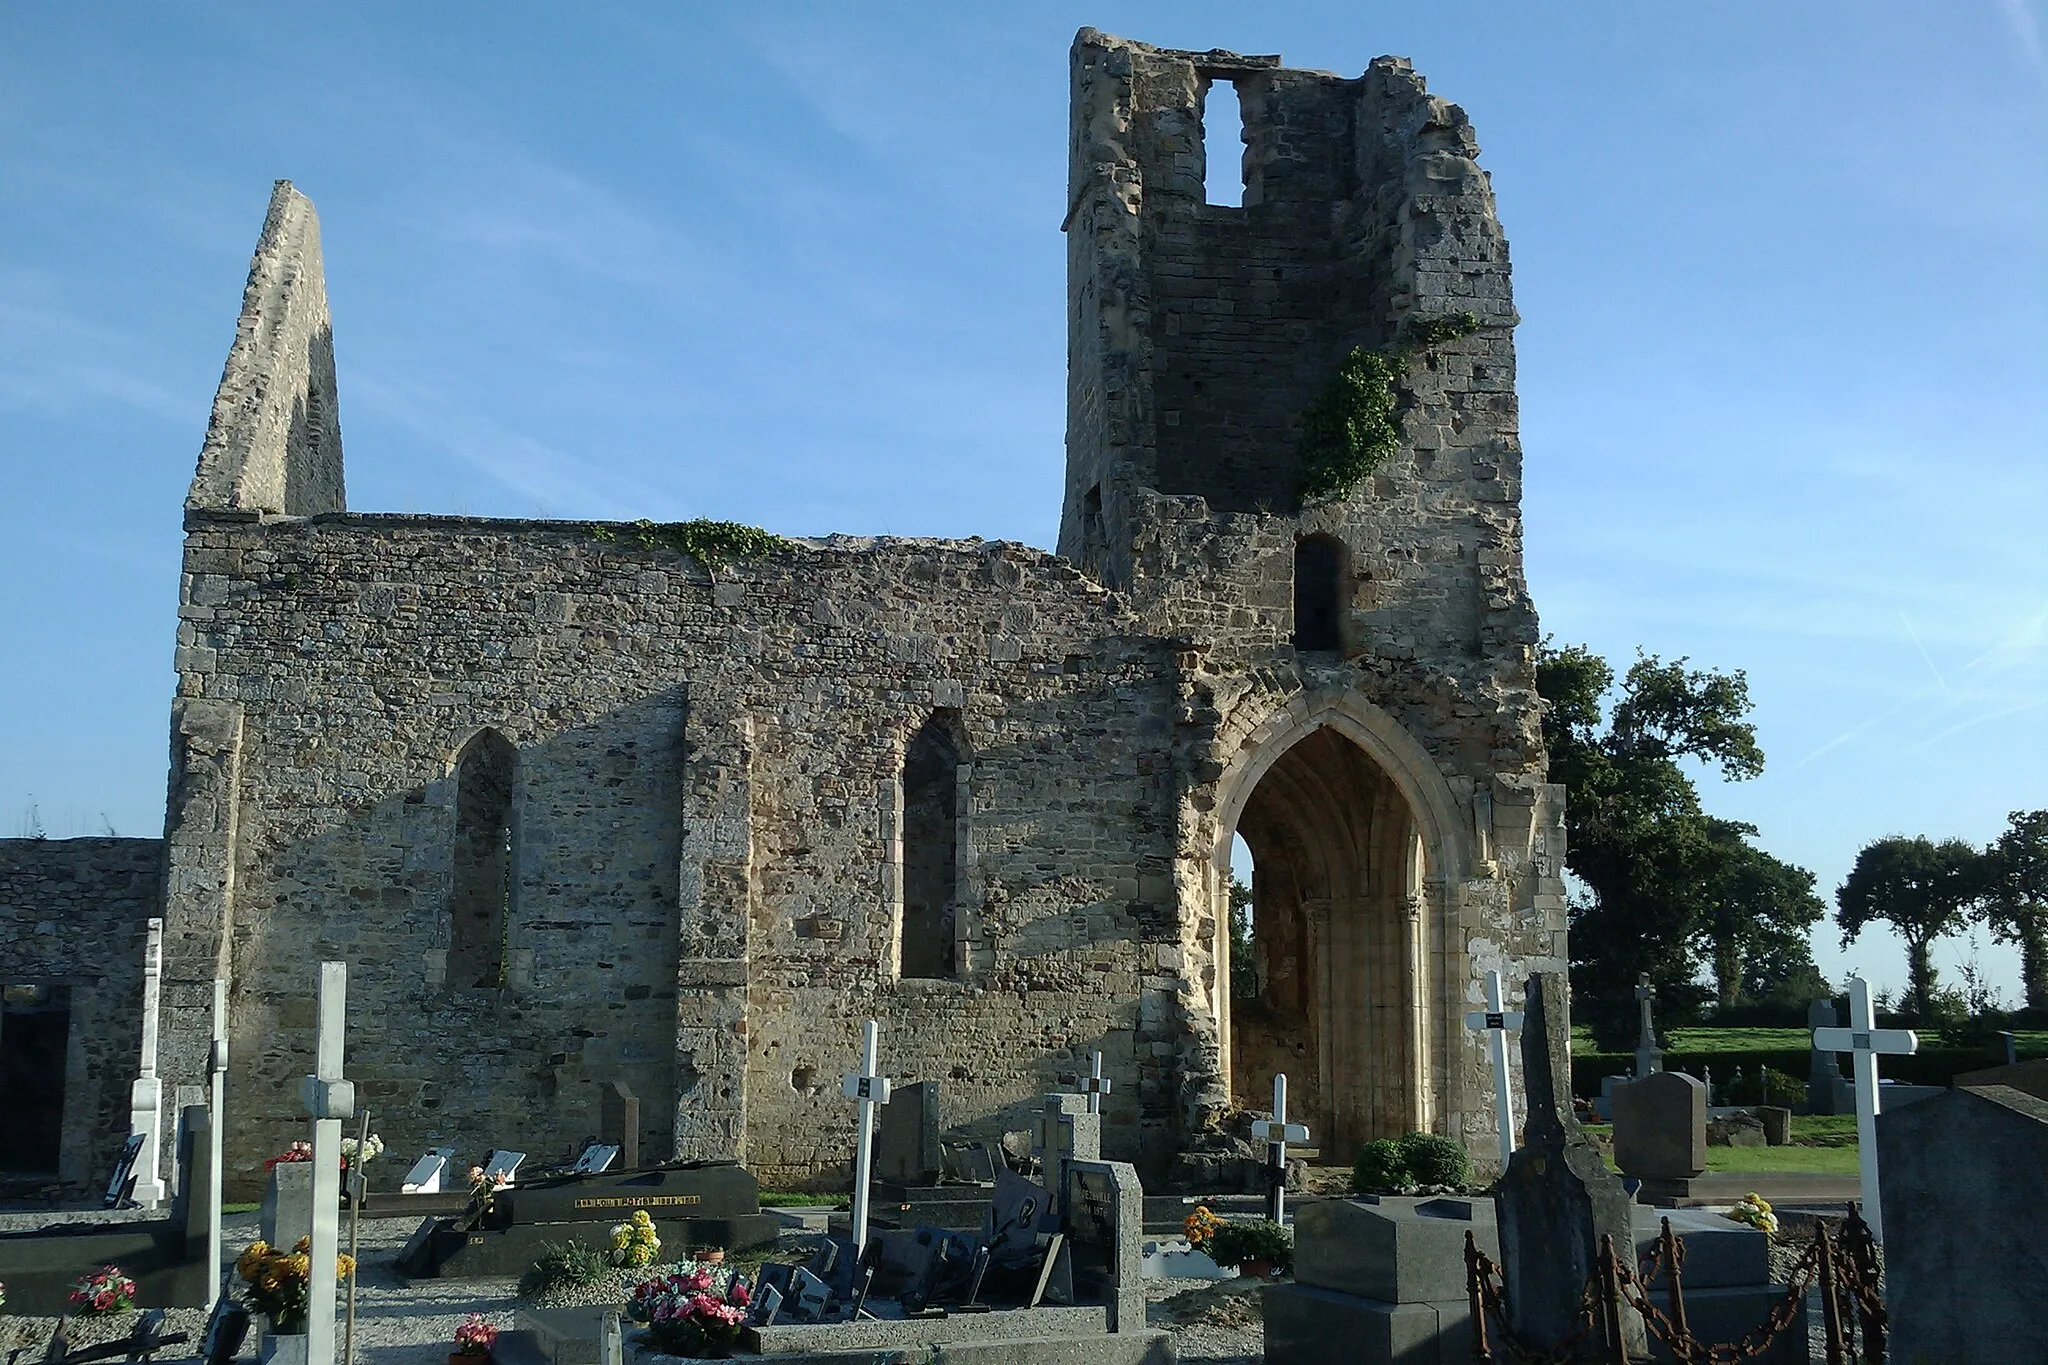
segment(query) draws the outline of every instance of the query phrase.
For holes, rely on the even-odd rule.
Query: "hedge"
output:
[[[1663,1058],[1663,1069],[1703,1077],[1710,1067],[1717,1087],[1730,1082],[1739,1067],[1745,1077],[1755,1077],[1759,1067],[1768,1067],[1805,1082],[1810,1066],[1808,1048],[1729,1052],[1668,1051]],[[1924,1041],[1917,1054],[1883,1056],[1878,1065],[1882,1078],[1917,1084],[1947,1086],[1956,1075],[2003,1064],[2002,1048],[1928,1046]],[[1578,1098],[1591,1099],[1599,1096],[1602,1077],[1634,1074],[1633,1052],[1600,1052],[1572,1057],[1572,1089]],[[1846,1054],[1837,1057],[1840,1073],[1851,1074]],[[2023,1061],[2032,1050],[2024,1048],[2019,1051]]]

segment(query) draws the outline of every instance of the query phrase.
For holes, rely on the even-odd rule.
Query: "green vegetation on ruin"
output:
[[[593,523],[588,530],[593,538],[603,543],[624,545],[647,550],[666,549],[696,559],[709,570],[733,561],[767,557],[790,548],[794,542],[756,527],[734,522],[701,519],[672,523],[658,523],[643,519],[621,527]]]
[[[1472,312],[1409,320],[1403,343],[1377,352],[1356,347],[1341,365],[1327,388],[1303,414],[1299,456],[1299,492],[1304,501],[1347,495],[1398,450],[1400,437],[1398,384],[1418,356],[1433,347],[1474,333],[1481,324]]]

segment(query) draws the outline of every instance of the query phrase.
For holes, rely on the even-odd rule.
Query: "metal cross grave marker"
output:
[[[354,1114],[353,1084],[343,1078],[343,1045],[346,1014],[347,964],[323,961],[320,969],[315,1073],[302,1080],[302,1098],[312,1122],[313,1165],[306,1345],[308,1365],[335,1365],[335,1332],[342,1122]]]
[[[1286,1172],[1286,1146],[1287,1142],[1306,1143],[1310,1135],[1306,1126],[1286,1120],[1286,1101],[1287,1079],[1284,1073],[1276,1073],[1273,1085],[1273,1119],[1257,1120],[1250,1126],[1254,1139],[1267,1141],[1269,1182],[1267,1217],[1275,1223],[1283,1222]]]
[[[1877,1066],[1878,1055],[1906,1055],[1917,1051],[1918,1037],[1911,1029],[1876,1030],[1867,982],[1857,975],[1850,978],[1850,1026],[1813,1029],[1813,1048],[1823,1052],[1851,1052],[1857,1115],[1859,1161],[1861,1178],[1862,1214],[1875,1242],[1883,1242],[1875,1121],[1881,1107]]]
[[[1083,1093],[1087,1094],[1087,1112],[1100,1114],[1102,1097],[1113,1090],[1113,1081],[1103,1075],[1103,1058],[1100,1050],[1092,1053],[1091,1075],[1083,1080]]]
[[[876,1106],[889,1102],[891,1080],[878,1073],[878,1024],[870,1019],[864,1025],[862,1065],[859,1071],[845,1074],[842,1079],[842,1092],[846,1097],[857,1101],[859,1111],[854,1169],[852,1236],[856,1254],[864,1249],[867,1240],[872,1150]]]
[[[157,1073],[164,920],[152,917],[147,923],[143,987],[141,1041],[138,1074],[131,1088],[131,1133],[144,1139],[134,1164],[136,1177],[131,1198],[149,1210],[155,1210],[168,1193],[161,1175],[162,1082]]]
[[[1487,1010],[1467,1013],[1465,1020],[1468,1029],[1489,1034],[1489,1047],[1495,1079],[1495,1097],[1497,1124],[1503,1172],[1515,1149],[1515,1133],[1507,1033],[1521,1031],[1524,1021],[1522,1013],[1505,1011],[1500,972],[1490,970],[1487,975]]]

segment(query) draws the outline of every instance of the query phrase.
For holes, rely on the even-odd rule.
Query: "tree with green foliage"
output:
[[[1746,999],[1762,1001],[1795,982],[1804,989],[1819,985],[1818,995],[1831,994],[1813,963],[1806,932],[1825,915],[1825,905],[1815,892],[1815,875],[1755,847],[1748,841],[1759,832],[1753,824],[1706,818],[1706,855],[1697,859],[1699,930],[1716,984],[1716,1004],[1726,1010]]]
[[[1812,967],[1802,934],[1818,917],[1811,876],[1749,845],[1753,827],[1707,817],[1681,761],[1689,758],[1714,765],[1731,781],[1756,776],[1764,761],[1748,716],[1746,678],[1641,654],[1618,684],[1612,667],[1583,646],[1554,647],[1545,643],[1536,668],[1552,780],[1566,786],[1567,868],[1585,888],[1569,908],[1575,1017],[1589,1024],[1601,1046],[1624,1047],[1636,1038],[1635,977],[1646,972],[1656,986],[1667,1024],[1694,1016],[1709,994],[1694,984],[1703,955],[1712,956],[1721,999],[1754,974],[1783,981]],[[1772,965],[1768,974],[1749,970],[1761,958]]]
[[[1907,944],[1909,977],[1906,1005],[1916,1018],[1932,1018],[1937,975],[1929,954],[1933,941],[1962,930],[1984,893],[1985,860],[1969,842],[1952,838],[1936,843],[1927,838],[1893,835],[1866,844],[1835,896],[1844,949],[1871,923],[1889,924]]]
[[[1255,951],[1252,890],[1233,873],[1229,886],[1230,976],[1230,995],[1233,1000],[1258,999],[1260,991]]]
[[[2008,827],[1984,852],[1984,891],[1980,911],[1995,937],[2021,948],[2021,974],[2028,1009],[2048,1011],[2048,810],[2011,812]]]

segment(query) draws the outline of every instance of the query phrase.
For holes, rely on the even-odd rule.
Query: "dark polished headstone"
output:
[[[603,1143],[621,1148],[620,1165],[627,1170],[639,1168],[640,1102],[624,1082],[612,1081],[601,1086],[600,1105],[600,1139]]]
[[[1615,1162],[1624,1175],[1644,1180],[1688,1180],[1705,1173],[1707,1153],[1707,1107],[1704,1084],[1690,1075],[1668,1071],[1657,1073],[1616,1089],[1611,1097]]]
[[[1529,1349],[1546,1350],[1578,1330],[1585,1287],[1596,1269],[1602,1236],[1608,1236],[1624,1259],[1634,1246],[1629,1195],[1582,1132],[1570,1108],[1568,994],[1562,974],[1537,974],[1529,977],[1521,1041],[1527,1108],[1524,1145],[1515,1152],[1500,1183],[1497,1201],[1502,1267],[1514,1335]],[[1635,1355],[1646,1351],[1640,1318],[1623,1315],[1624,1346]]]
[[[906,1186],[929,1185],[938,1179],[942,1170],[940,1143],[939,1084],[931,1080],[892,1088],[888,1105],[882,1106],[874,1146],[874,1178]]]

